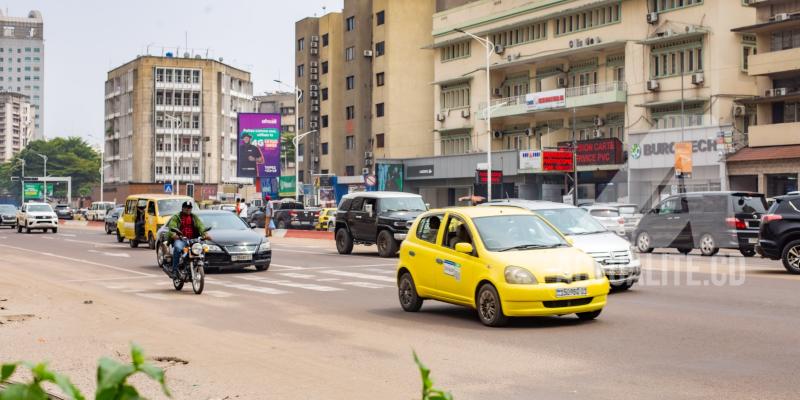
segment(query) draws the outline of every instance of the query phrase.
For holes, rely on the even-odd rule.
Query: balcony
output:
[[[576,108],[618,103],[624,104],[627,99],[627,86],[625,82],[615,81],[598,84],[566,88],[564,105],[546,109],[536,110],[531,110],[526,102],[526,95],[517,96],[492,100],[492,117],[516,116],[545,111],[564,110]],[[478,118],[486,119],[485,103],[482,103]]]
[[[749,56],[748,61],[748,74],[751,76],[758,76],[776,74],[784,72],[791,72],[800,70],[800,48],[789,49],[753,55]]]
[[[783,123],[749,126],[748,141],[750,147],[776,146],[781,145],[793,145],[800,144],[800,122]]]

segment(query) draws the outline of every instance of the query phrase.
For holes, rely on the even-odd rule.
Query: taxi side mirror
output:
[[[455,245],[455,251],[466,254],[472,254],[474,250],[474,248],[472,244],[464,242],[460,242]]]

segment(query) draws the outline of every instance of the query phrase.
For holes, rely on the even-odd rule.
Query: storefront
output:
[[[727,162],[728,179],[731,190],[760,192],[769,197],[779,196],[798,189],[798,175],[800,171],[800,145],[785,145],[781,146],[749,147],[741,149],[736,153],[728,157]]]
[[[577,152],[576,156],[578,167],[578,201],[616,202],[627,198],[627,172],[623,169],[625,156],[622,142],[616,138],[603,138],[599,139],[585,140],[577,142]],[[571,147],[569,141],[558,144]]]

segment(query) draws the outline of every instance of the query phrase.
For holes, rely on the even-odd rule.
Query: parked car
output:
[[[71,220],[74,219],[74,212],[68,205],[64,204],[59,204],[55,206],[55,211],[59,219]]]
[[[573,246],[585,252],[601,264],[612,288],[619,290],[627,290],[638,281],[641,274],[641,264],[637,257],[632,251],[630,242],[615,233],[610,231],[585,210],[568,204],[545,201],[538,201],[515,199],[505,199],[482,204],[481,206],[511,206],[527,209],[542,217],[572,241]]]
[[[757,253],[767,258],[775,260],[781,260],[785,269],[789,272],[795,274],[800,274],[800,194],[775,197],[774,203],[762,217],[759,232],[758,244],[756,248]]]
[[[12,205],[0,204],[0,226],[8,226],[12,229],[14,229],[16,225],[16,216],[17,208]]]
[[[212,238],[206,242],[208,249],[206,256],[210,269],[220,270],[231,269],[240,269],[253,266],[259,271],[267,270],[271,262],[271,245],[268,239],[262,233],[254,232],[247,226],[243,220],[230,212],[221,210],[200,210],[195,213],[202,221],[205,226],[211,228],[209,234]],[[161,227],[158,232],[156,247],[156,256],[159,267],[165,263],[171,263],[171,251],[166,239],[166,227]]]
[[[414,194],[399,192],[360,192],[344,195],[336,213],[335,230],[335,238],[337,249],[340,254],[351,254],[354,244],[372,245],[377,244],[379,255],[383,257],[390,257],[396,254],[400,244],[406,237],[410,223],[427,208],[421,196]]]
[[[316,219],[316,212],[305,210],[303,203],[292,200],[281,200],[272,202],[273,208],[273,214],[272,218],[277,229],[290,229],[294,228],[313,229]]]
[[[117,224],[118,220],[125,208],[123,207],[117,207],[107,213],[105,220],[105,230],[107,234],[114,234],[117,230]]]
[[[320,211],[316,226],[316,230],[328,230],[329,223],[332,217],[335,216],[336,208],[325,208]]]
[[[674,248],[686,255],[693,249],[699,248],[703,256],[715,255],[721,248],[737,249],[746,257],[754,256],[758,237],[761,216],[766,213],[766,201],[763,194],[747,192],[697,192],[676,195],[668,197],[643,216],[634,233],[636,247],[641,253],[651,252],[655,248]]]
[[[104,220],[107,212],[116,207],[116,204],[113,202],[102,202],[98,201],[92,203],[90,208],[87,210],[86,217],[87,220],[96,221],[100,221]]]
[[[625,236],[625,220],[620,214],[618,209],[600,205],[589,205],[580,207],[588,212],[590,216],[594,218],[610,231],[615,233],[621,236]]]
[[[16,222],[17,232],[21,233],[24,228],[28,234],[34,229],[40,229],[45,233],[49,228],[53,233],[57,233],[58,227],[58,219],[55,212],[49,204],[45,203],[37,203],[31,202],[22,205],[16,216]]]
[[[632,239],[633,232],[634,232],[643,215],[640,210],[638,205],[629,203],[610,202],[606,203],[595,203],[592,205],[611,208],[617,210],[619,214],[624,220],[624,230],[626,238]]]

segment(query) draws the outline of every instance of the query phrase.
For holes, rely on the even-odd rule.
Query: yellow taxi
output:
[[[425,299],[432,299],[475,308],[481,323],[490,326],[503,326],[510,317],[561,315],[576,313],[581,320],[590,320],[598,317],[605,305],[610,286],[601,266],[591,257],[571,245],[570,241],[545,220],[527,210],[511,207],[459,207],[429,211],[416,218],[401,246],[397,274],[400,305],[407,312],[417,312]]]
[[[316,225],[316,230],[327,230],[331,217],[335,216],[337,209],[335,208],[323,208],[320,212],[318,217],[318,221]]]
[[[122,242],[128,238],[131,248],[137,248],[140,242],[147,243],[150,249],[155,249],[157,234],[159,228],[166,223],[173,214],[180,212],[183,202],[189,201],[193,203],[193,210],[198,211],[199,207],[191,197],[162,194],[140,194],[129,196],[126,200],[123,211],[117,222],[117,241]]]

